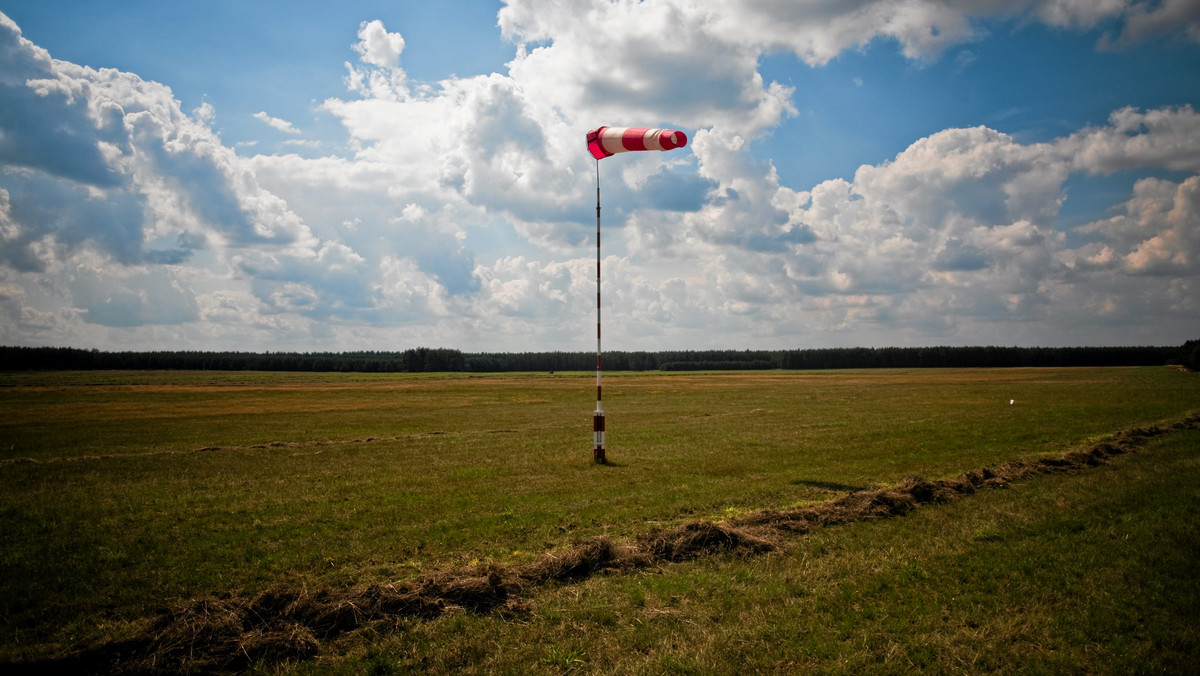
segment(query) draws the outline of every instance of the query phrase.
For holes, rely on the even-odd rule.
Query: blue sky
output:
[[[792,348],[850,345],[1098,345],[1183,343],[1200,332],[1200,114],[1200,2],[1193,0],[1025,0],[963,4],[941,0],[864,0],[846,3],[739,0],[368,2],[183,2],[10,0],[0,5],[0,162],[0,344],[140,349],[346,350],[441,346],[473,350],[588,350],[594,313],[594,164],[583,137],[594,126],[658,126],[683,130],[692,142],[682,150],[619,155],[602,161],[606,341],[611,349]]]
[[[795,100],[804,113],[784,122],[768,141],[784,140],[802,150],[795,159],[783,154],[773,158],[782,175],[800,184],[812,185],[832,177],[852,178],[858,166],[892,157],[916,139],[947,128],[987,125],[1011,135],[1021,142],[1040,142],[1067,135],[1084,126],[1103,124],[1111,112],[1125,106],[1156,107],[1196,102],[1200,97],[1200,53],[1195,44],[1179,40],[1163,45],[1140,44],[1120,52],[1097,50],[1096,43],[1105,30],[1071,31],[1039,24],[1012,21],[991,23],[986,37],[949,48],[943,56],[928,62],[900,58],[895,43],[880,39],[861,49],[848,50],[823,67],[807,68],[792,54],[776,54],[763,59],[763,76],[796,87]]]
[[[513,54],[513,46],[500,38],[495,16],[503,3],[472,0],[461,2],[398,2],[394,0],[336,3],[307,0],[241,2],[226,0],[196,3],[137,0],[14,1],[0,8],[17,22],[25,36],[57,58],[96,68],[117,68],[169,86],[187,111],[209,100],[224,112],[215,126],[230,143],[272,140],[252,115],[266,108],[274,115],[321,134],[334,143],[340,139],[335,120],[318,126],[313,103],[344,93],[345,62],[358,58],[353,49],[360,22],[377,18],[387,25],[406,26],[404,68],[414,80],[433,82],[453,75],[470,76],[501,70]]]

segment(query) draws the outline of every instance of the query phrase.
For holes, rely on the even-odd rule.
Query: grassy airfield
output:
[[[744,548],[621,570],[597,570],[525,584],[500,608],[444,603],[419,613],[355,617],[352,630],[243,637],[245,660],[148,662],[144,641],[182,608],[229,607],[273,594],[294,600],[419,580],[437,572],[529,567],[598,537],[616,546],[691,523],[736,523],[764,510],[800,509],[900,483],[912,475],[943,480],[979,468],[1054,457],[1094,445],[1117,431],[1183,420],[1200,412],[1200,379],[1166,367],[1142,368],[608,374],[605,381],[610,466],[591,463],[592,374],[401,375],[174,372],[0,373],[0,523],[5,542],[0,549],[0,663],[26,665],[68,659],[124,668],[253,668],[269,671],[597,672],[648,673],[991,671],[1181,672],[1200,657],[1200,490],[1200,432],[1193,427],[1151,437],[1136,450],[1084,471],[1041,475],[894,518],[815,528],[749,554]]]

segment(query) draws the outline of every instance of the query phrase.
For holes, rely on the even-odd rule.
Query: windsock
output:
[[[612,127],[600,127],[587,133],[588,149],[597,160],[622,152],[631,151],[657,150],[664,151],[684,147],[688,141],[686,136],[682,131],[644,128]]]

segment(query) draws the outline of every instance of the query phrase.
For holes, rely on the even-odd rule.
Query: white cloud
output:
[[[1200,118],[1191,107],[1117,110],[1108,121],[1049,142],[1028,144],[986,126],[933,132],[888,160],[814,186],[785,186],[770,162],[753,159],[749,146],[795,112],[794,91],[759,74],[762,55],[786,49],[814,66],[878,39],[891,40],[911,59],[929,60],[978,37],[980,18],[1034,18],[1059,27],[1088,28],[1109,20],[1123,27],[1118,43],[1152,37],[1166,15],[1192,26],[1177,5],[1063,0],[976,3],[924,0],[801,3],[753,0],[558,3],[550,0],[512,0],[498,15],[500,29],[516,45],[507,72],[428,83],[410,82],[401,62],[405,39],[377,20],[361,23],[344,95],[320,104],[348,133],[351,154],[307,159],[295,154],[239,156],[213,131],[218,112],[206,102],[185,116],[169,88],[130,74],[55,61],[0,14],[0,94],[9,112],[0,116],[0,339],[11,342],[63,341],[108,346],[103,340],[259,349],[404,346],[403,341],[478,349],[580,349],[594,310],[595,165],[584,150],[584,131],[601,124],[679,125],[692,137],[685,151],[639,154],[603,162],[606,331],[615,349],[967,342],[1089,342],[1099,324],[1159,343],[1150,327],[1194,323],[1200,211],[1197,176],[1143,179],[1113,216],[1077,229],[1078,247],[1056,225],[1068,178],[1147,168],[1200,173]],[[513,238],[483,257],[471,247],[479,235]],[[253,117],[287,134],[299,133],[292,124],[261,111]]]
[[[1052,26],[1089,29],[1106,20],[1118,20],[1122,28],[1118,39],[1104,38],[1098,46],[1121,48],[1167,34],[1182,32],[1193,40],[1200,40],[1200,6],[1191,0],[1019,0],[983,0],[967,3],[950,0],[860,0],[853,2],[818,2],[804,3],[781,0],[677,0],[677,6],[706,11],[715,34],[762,51],[788,50],[812,66],[824,65],[847,49],[861,48],[880,37],[897,41],[903,54],[910,59],[927,60],[938,58],[951,46],[975,40],[983,31],[975,23],[983,19],[1018,20],[1034,17]]]
[[[824,65],[844,50],[862,47],[879,36],[896,39],[906,57],[916,59],[937,57],[947,46],[971,39],[975,33],[970,22],[971,15],[996,13],[998,2],[979,3],[969,12],[955,3],[926,0],[881,0],[846,3],[794,3],[783,0],[722,0],[704,4],[712,9],[711,19],[715,32],[758,49],[791,51],[808,64],[815,66]]]
[[[149,324],[180,324],[196,320],[198,313],[198,307],[193,293],[179,280],[171,266],[113,266],[112,261],[93,253],[82,253],[73,257],[65,266],[73,307],[83,310],[83,321],[107,326],[134,327]]]
[[[757,60],[765,48],[730,40],[713,21],[712,13],[689,2],[615,3],[594,0],[583,9],[543,0],[509,3],[500,13],[499,24],[505,36],[521,44],[516,59],[509,64],[509,74],[521,86],[538,119],[544,119],[556,109],[569,120],[589,120],[581,125],[600,126],[591,120],[642,119],[647,124],[677,124],[692,128],[717,126],[749,137],[777,124],[783,114],[794,114],[790,89],[777,83],[765,83],[757,70]]]
[[[199,123],[205,125],[211,125],[216,116],[215,108],[211,104],[206,101],[193,110],[193,118]]]
[[[1093,173],[1111,173],[1116,171],[1149,167],[1160,167],[1180,171],[1200,171],[1200,115],[1190,105],[1176,108],[1164,108],[1142,112],[1130,106],[1111,113],[1108,126],[1081,130],[1062,142],[1074,159],[1074,168]]]
[[[0,274],[0,341],[4,344],[35,345],[53,341],[58,337],[57,332],[61,325],[54,313],[41,310],[30,305],[30,301],[23,285],[18,281],[3,281],[13,275]]]
[[[321,142],[316,140],[304,139],[288,139],[290,140],[283,141],[281,145],[287,147],[318,148],[321,146]]]
[[[359,41],[353,48],[360,54],[363,62],[384,69],[399,69],[399,57],[405,46],[405,41],[399,33],[388,33],[379,19],[361,23],[358,33]]]
[[[1096,25],[1099,21],[1117,16],[1126,11],[1131,4],[1130,0],[1044,0],[1033,3],[1035,14],[1046,23],[1053,26],[1079,28],[1090,28]]]
[[[299,134],[300,132],[293,124],[285,120],[268,115],[264,110],[254,114],[253,117],[265,123],[275,129],[282,132],[290,134]],[[207,117],[211,120],[211,114]]]
[[[1200,42],[1200,5],[1192,0],[1163,0],[1159,2],[1151,2],[1147,1],[1133,3],[1125,9],[1123,26],[1120,34],[1115,40],[1107,39],[1101,42],[1102,47],[1117,49],[1127,48],[1131,45],[1182,31],[1192,41]]]
[[[357,67],[349,62],[345,64],[348,72],[347,85],[351,91],[364,94],[376,99],[394,100],[407,94],[406,74],[398,62],[405,45],[403,37],[398,33],[388,33],[380,19],[361,23],[358,33],[359,41],[353,48],[360,56],[363,66]]]
[[[1100,307],[1105,322],[1118,322],[1154,343],[1153,335],[1129,325],[1170,323],[1179,332],[1196,308],[1183,300],[1198,274],[1196,232],[1200,232],[1196,176],[1179,184],[1149,178],[1139,182],[1123,216],[1078,229],[1101,239],[1074,250],[1054,224],[1065,195],[1063,186],[1073,171],[1097,172],[1111,166],[1176,166],[1192,143],[1190,109],[1116,112],[1107,127],[1091,128],[1052,143],[1025,145],[987,127],[946,130],[917,141],[890,162],[860,167],[853,182],[833,180],[774,203],[788,206],[787,223],[807,228],[813,238],[784,244],[779,251],[742,246],[742,253],[723,248],[720,267],[707,286],[725,299],[726,313],[747,312],[744,327],[765,334],[774,328],[825,333],[825,340],[844,332],[851,344],[870,335],[893,341],[911,331],[927,342],[940,331],[956,340],[993,341],[1002,324],[1007,335],[1018,335],[1020,326],[1047,333],[1072,324],[1095,326]],[[716,227],[729,210],[714,203],[687,218],[693,231]],[[726,172],[760,188],[777,185],[770,170],[745,165]],[[693,260],[712,260],[712,254],[693,244]],[[1063,332],[1063,340],[1087,340],[1086,332]],[[673,246],[689,247],[687,238],[678,238]],[[787,322],[787,317],[806,317],[803,323]],[[1102,301],[1089,289],[1105,289]],[[1159,283],[1145,278],[1159,274]]]
[[[1100,235],[1106,243],[1101,253],[1086,262],[1094,265],[1119,264],[1126,273],[1140,275],[1179,275],[1194,277],[1200,274],[1200,192],[1200,176],[1192,176],[1179,183],[1161,179],[1148,178],[1137,181],[1132,198],[1123,205],[1124,213],[1105,220],[1091,223],[1077,228],[1080,233]]]

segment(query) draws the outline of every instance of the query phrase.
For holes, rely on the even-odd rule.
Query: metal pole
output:
[[[605,419],[602,407],[601,383],[602,365],[601,334],[601,278],[600,273],[601,259],[600,236],[600,196],[599,159],[596,159],[596,182],[597,254],[596,280],[597,296],[597,343],[596,366],[596,407],[593,417],[594,441],[594,461],[599,464],[606,464],[606,459],[604,435],[605,431]]]

